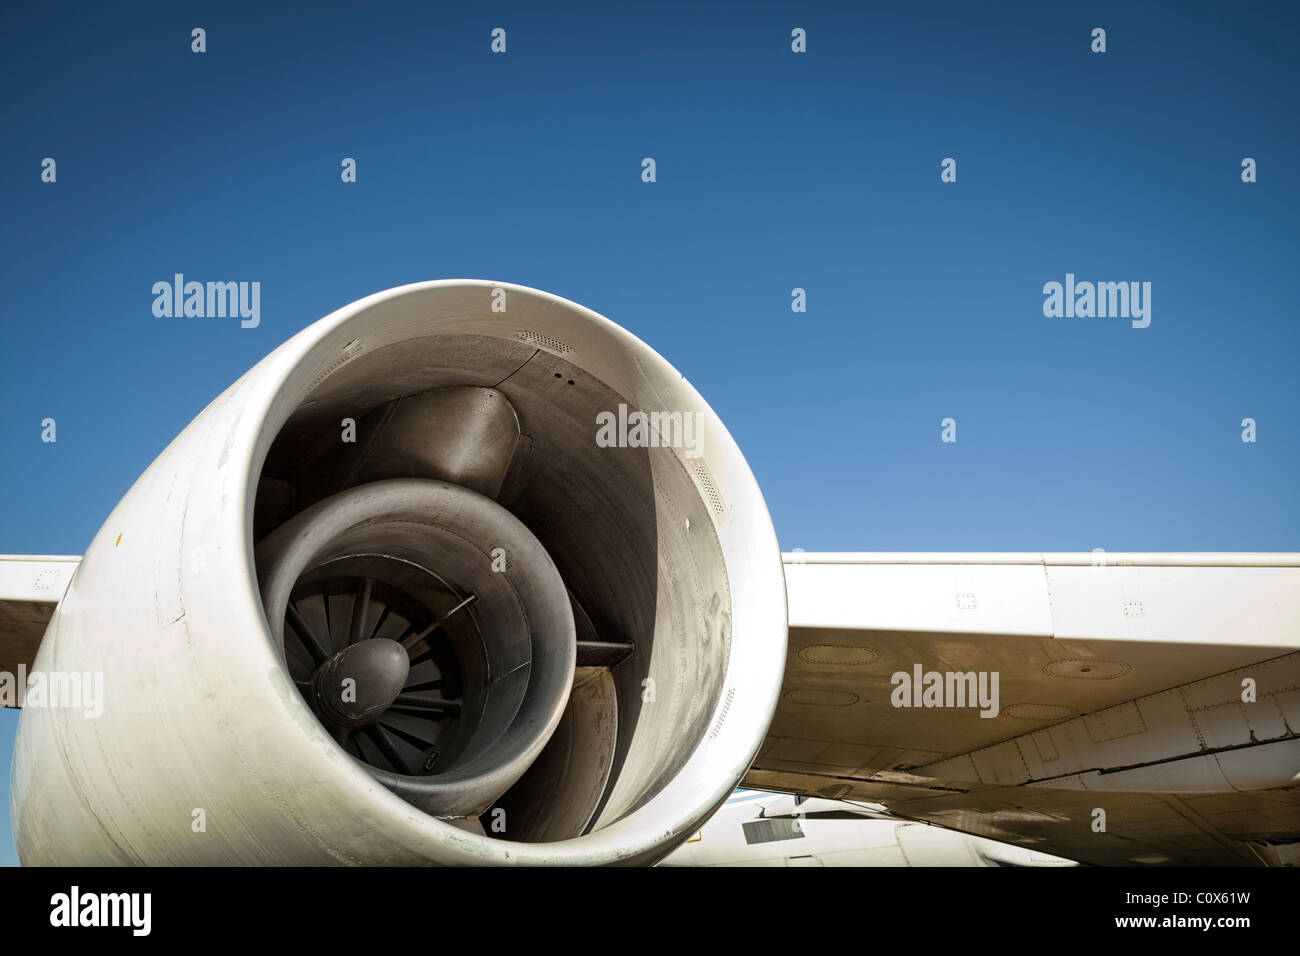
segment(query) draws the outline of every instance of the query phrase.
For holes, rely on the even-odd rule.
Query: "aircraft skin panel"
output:
[[[793,553],[784,555],[791,627],[971,634],[1009,634],[1078,639],[1158,641],[1215,644],[1233,643],[1300,649],[1300,554],[1130,554],[1126,553],[1026,554]]]
[[[784,794],[738,791],[713,818],[661,863],[665,866],[839,866],[904,867],[1075,866],[1070,860],[921,823],[903,820],[881,813],[878,807],[815,799],[799,800]]]
[[[0,601],[12,601],[47,604],[57,604],[64,594],[81,559],[79,556],[36,556],[0,555]]]
[[[17,674],[20,666],[30,668],[51,615],[67,589],[80,559],[74,556],[0,556],[0,672]]]

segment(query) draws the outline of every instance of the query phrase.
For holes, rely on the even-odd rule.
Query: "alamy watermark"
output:
[[[599,447],[666,448],[684,448],[686,458],[697,458],[702,455],[703,427],[703,416],[701,412],[660,411],[652,412],[630,411],[625,403],[620,403],[617,413],[608,410],[599,412],[596,417],[596,443]]]
[[[157,317],[240,317],[242,328],[256,328],[260,322],[260,281],[212,282],[185,281],[183,274],[177,273],[171,282],[159,281],[153,284],[152,293],[155,297],[152,314]]]
[[[82,892],[79,886],[72,885],[68,893],[56,893],[51,898],[50,925],[57,928],[89,927],[93,928],[110,927],[130,928],[134,936],[148,936],[151,931],[151,892],[100,893]]]
[[[918,707],[933,708],[944,707],[949,708],[980,707],[980,718],[995,718],[999,711],[999,672],[952,672],[924,671],[922,664],[916,663],[911,673],[900,671],[891,675],[891,683],[896,687],[891,693],[891,705],[896,708]]]
[[[29,675],[25,664],[19,664],[17,675],[8,671],[0,671],[0,706],[23,708],[82,709],[87,718],[96,719],[103,714],[103,672],[32,671]]]
[[[1046,282],[1042,289],[1044,296],[1043,315],[1050,318],[1131,318],[1132,328],[1147,328],[1151,322],[1151,282],[1076,282],[1074,273],[1066,273],[1064,284],[1054,281]]]

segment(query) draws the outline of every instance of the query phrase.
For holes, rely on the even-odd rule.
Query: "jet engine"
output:
[[[734,440],[691,385],[658,354],[613,322],[559,297],[510,284],[453,279],[398,287],[347,306],[293,336],[211,403],[146,470],[92,541],[46,631],[33,670],[103,674],[103,713],[31,707],[21,713],[11,786],[14,836],[24,864],[603,864],[656,862],[691,835],[736,786],[759,748],[777,703],[786,652],[785,584],[775,533],[758,487]]]

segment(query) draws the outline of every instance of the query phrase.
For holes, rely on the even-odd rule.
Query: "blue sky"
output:
[[[1296,312],[1300,13],[1294,4],[755,4],[742,7],[648,4],[620,13],[584,5],[317,5],[311,14],[252,5],[136,4],[125,10],[54,3],[0,13],[0,43],[10,95],[0,98],[0,264],[6,295],[0,363],[1,553],[82,553],[111,508],[157,453],[218,393],[276,345],[319,317],[368,293],[411,281],[464,275],[533,285],[585,304],[632,330],[686,374],[727,423],[759,479],[786,550],[1300,550],[1300,340]],[[261,326],[242,330],[237,320],[154,318],[151,285],[179,271],[194,279],[261,281]],[[1044,317],[1042,285],[1070,273],[1080,280],[1151,282],[1151,323]],[[8,766],[14,715],[0,713],[0,759]],[[206,28],[208,53],[190,52],[192,27]],[[490,53],[490,30],[507,29],[507,53]],[[340,182],[341,158],[357,159],[358,182]],[[6,819],[0,822],[0,862],[13,862]],[[1242,157],[1258,161],[1258,183],[1241,182]],[[792,28],[807,30],[808,53],[790,52]],[[940,182],[942,158],[957,159],[957,183]],[[1090,31],[1107,29],[1107,53],[1090,52]],[[957,443],[940,442],[941,419],[957,420]],[[44,417],[57,419],[57,444],[40,442]],[[792,288],[807,290],[807,313],[790,311]],[[57,160],[57,182],[41,183],[42,158]],[[657,183],[641,182],[642,158],[656,159]],[[1242,418],[1256,419],[1258,441],[1241,442]]]

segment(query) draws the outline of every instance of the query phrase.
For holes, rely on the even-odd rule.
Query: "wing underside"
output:
[[[899,815],[1096,864],[1254,865],[1292,861],[1300,834],[1300,574],[1296,555],[1066,555],[794,555],[786,556],[791,628],[784,686],[773,725],[745,781],[746,786],[878,803]]]

